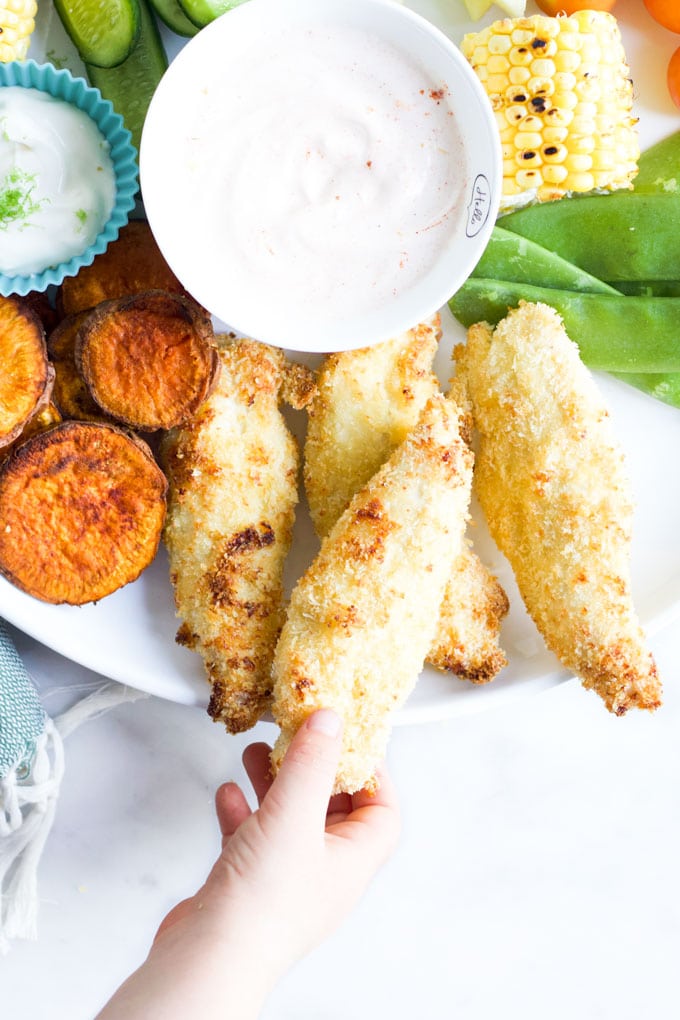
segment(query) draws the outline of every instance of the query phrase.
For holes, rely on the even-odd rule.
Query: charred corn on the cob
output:
[[[23,60],[27,55],[31,36],[35,27],[34,19],[37,11],[37,5],[36,0],[0,0],[0,62],[8,62],[16,60]]]
[[[499,20],[485,29],[465,36],[460,47],[482,82],[497,118],[503,154],[503,190],[505,206],[527,193],[539,200],[551,200],[567,193],[629,188],[638,168],[639,146],[632,109],[632,84],[618,25],[612,14],[584,9],[572,15],[553,18],[541,16]]]

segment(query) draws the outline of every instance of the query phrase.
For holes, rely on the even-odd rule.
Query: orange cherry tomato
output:
[[[551,16],[555,16],[561,13],[571,15],[580,10],[590,10],[611,11],[617,0],[536,0],[538,7],[545,13]]]
[[[667,80],[669,92],[674,103],[680,108],[680,46],[672,56],[668,66],[667,75]]]
[[[666,28],[673,32],[680,33],[680,3],[676,0],[644,0],[645,6],[654,19]]]

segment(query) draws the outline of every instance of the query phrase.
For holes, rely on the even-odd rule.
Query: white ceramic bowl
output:
[[[489,102],[471,68],[452,41],[422,17],[390,0],[253,0],[222,15],[189,42],[170,65],[152,101],[142,137],[140,163],[142,197],[151,227],[166,259],[187,290],[220,321],[240,333],[291,350],[325,352],[367,346],[395,336],[439,310],[467,278],[483,252],[495,220],[501,193],[501,157],[497,130]],[[406,62],[402,81],[389,61]],[[346,49],[335,64],[338,38]],[[361,92],[364,82],[381,93]],[[397,142],[389,156],[387,138]],[[432,238],[433,251],[421,247]]]

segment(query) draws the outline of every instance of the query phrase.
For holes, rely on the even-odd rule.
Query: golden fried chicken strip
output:
[[[523,303],[493,329],[484,322],[470,327],[467,342],[454,350],[459,373],[467,388],[481,441],[475,469],[475,488],[495,540],[512,565],[525,604],[550,649],[587,687],[596,690],[610,711],[622,716],[631,707],[654,709],[660,704],[661,691],[657,672],[632,604],[629,568],[632,503],[622,455],[594,379],[584,366],[557,313],[547,305]]]
[[[375,770],[385,751],[393,714],[414,687],[436,627],[438,606],[463,540],[471,485],[473,456],[459,434],[458,411],[452,402],[437,394],[426,405],[417,426],[364,488],[359,491],[321,545],[319,554],[295,587],[273,662],[274,699],[272,712],[282,731],[272,754],[272,765],[277,768],[294,733],[310,713],[320,707],[333,707],[344,719],[344,744],[335,787],[337,793],[375,787]]]
[[[441,337],[440,319],[436,317],[386,342],[370,347],[328,355],[317,375],[317,392],[310,404],[304,455],[304,483],[312,520],[317,533],[321,538],[328,533],[358,490],[363,487],[414,427],[427,400],[441,389],[431,366]]]
[[[438,315],[390,341],[368,348],[332,354],[324,361],[317,378],[317,391],[309,406],[309,420],[304,452],[304,481],[313,524],[321,537],[327,534],[355,494],[372,476],[413,429],[426,402],[441,389],[431,366],[442,334]],[[477,683],[490,681],[507,662],[498,645],[500,623],[508,611],[508,600],[501,586],[465,541],[441,603],[439,627],[427,657],[431,665]]]
[[[202,654],[212,690],[208,713],[223,723],[231,733],[252,728],[268,706],[271,694],[270,666],[284,616],[282,573],[291,538],[297,499],[298,449],[278,407],[287,369],[284,354],[252,340],[235,340],[220,349],[221,371],[216,389],[189,425],[168,432],[161,452],[171,488],[165,534],[178,616],[183,620],[176,640]]]

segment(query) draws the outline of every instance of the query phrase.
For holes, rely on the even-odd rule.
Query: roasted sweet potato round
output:
[[[186,292],[164,259],[147,222],[143,220],[131,221],[122,228],[117,239],[109,244],[105,252],[95,257],[92,264],[79,270],[78,274],[64,279],[58,294],[58,305],[63,315],[70,315],[82,310],[89,309],[104,301],[154,289],[159,289],[182,294]]]
[[[90,393],[76,366],[75,355],[75,346],[78,329],[90,312],[81,312],[63,319],[48,337],[47,344],[48,354],[55,371],[55,377],[52,398],[64,418],[85,421],[100,421],[107,420],[107,416],[95,402]]]
[[[62,416],[54,403],[50,401],[30,419],[14,442],[0,449],[0,462],[7,457],[22,443],[33,436],[45,431],[62,421]]]
[[[38,317],[27,304],[15,297],[0,297],[0,447],[7,445],[16,439],[32,416],[49,401],[54,374],[48,363],[43,326]]]
[[[12,583],[34,597],[50,603],[79,605],[99,600],[138,577],[156,554],[164,521],[166,505],[166,480],[146,444],[114,426],[87,422],[65,422],[24,442],[0,467],[0,572]]]
[[[162,291],[151,291],[100,304],[91,311],[79,328],[75,347],[76,365],[97,405],[108,415],[132,427],[145,431],[171,428],[189,420],[208,396],[216,379],[220,363],[210,319],[202,309],[188,298]]]

